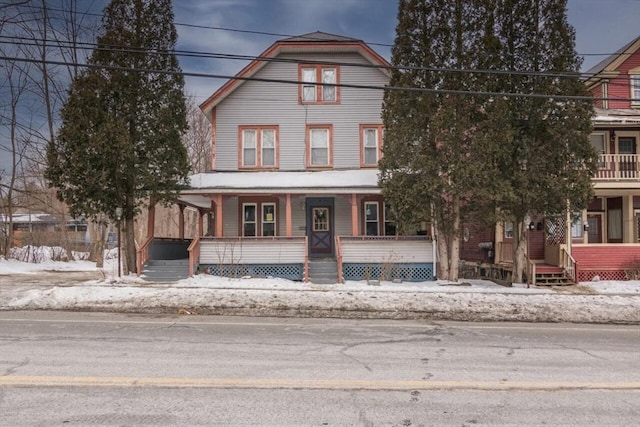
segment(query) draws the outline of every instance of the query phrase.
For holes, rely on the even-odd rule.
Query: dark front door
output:
[[[306,227],[309,247],[308,252],[310,257],[333,256],[334,250],[334,223],[333,214],[334,200],[331,198],[308,198],[306,205]]]
[[[588,214],[588,243],[602,243],[602,221],[601,223],[602,218],[601,214]]]

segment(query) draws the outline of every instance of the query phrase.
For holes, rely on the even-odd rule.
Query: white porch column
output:
[[[623,198],[623,204],[622,208],[623,212],[623,243],[635,243],[635,219],[633,201],[633,195],[624,195]]]

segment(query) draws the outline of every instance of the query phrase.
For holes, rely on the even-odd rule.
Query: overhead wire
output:
[[[190,77],[208,78],[230,80],[253,81],[269,83],[324,86],[358,89],[364,89],[388,91],[396,91],[460,95],[489,96],[516,98],[542,98],[560,100],[584,101],[605,100],[631,101],[633,98],[611,97],[602,97],[533,93],[520,93],[460,90],[439,88],[405,87],[353,84],[341,83],[305,82],[297,80],[283,79],[276,79],[207,73],[200,73],[151,69],[145,68],[123,67],[86,63],[78,63],[66,61],[45,60],[29,58],[12,57],[1,55],[0,60],[33,63],[44,63],[50,65],[75,66],[93,69],[163,74],[171,75],[175,74]]]

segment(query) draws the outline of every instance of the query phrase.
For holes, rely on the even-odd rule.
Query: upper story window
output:
[[[278,140],[279,134],[277,126],[241,126],[239,130],[239,145],[240,149],[239,158],[239,168],[278,168]]]
[[[604,133],[592,133],[589,137],[591,145],[595,148],[596,152],[601,156],[597,163],[597,168],[602,168],[606,166],[603,160],[602,156],[606,154],[606,139]]]
[[[514,236],[514,223],[512,222],[504,222],[504,238],[508,239],[512,239]]]
[[[377,167],[379,161],[382,155],[383,129],[382,125],[360,125],[360,130],[361,162],[361,167]]]
[[[339,88],[336,86],[339,82],[339,68],[336,66],[310,65],[300,65],[299,73],[301,84],[299,90],[299,98],[301,103],[335,103],[339,102]]]
[[[307,145],[306,149],[307,153],[307,168],[329,168],[333,166],[333,130],[331,125],[307,125],[306,133]]]
[[[632,70],[637,74],[630,74],[630,79],[631,99],[632,97],[631,104],[634,107],[640,107],[640,69],[635,69],[637,70]]]

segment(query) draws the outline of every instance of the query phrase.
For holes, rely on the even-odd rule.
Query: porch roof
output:
[[[190,177],[190,188],[181,192],[179,200],[193,206],[204,207],[210,207],[211,203],[210,195],[219,194],[348,194],[355,193],[380,194],[377,169],[358,169],[356,170],[299,171],[251,171],[210,172],[195,174]]]
[[[605,109],[595,108],[596,115],[593,118],[593,122],[595,126],[602,125],[616,124],[619,125],[633,125],[635,126],[640,125],[640,111],[636,109]]]

